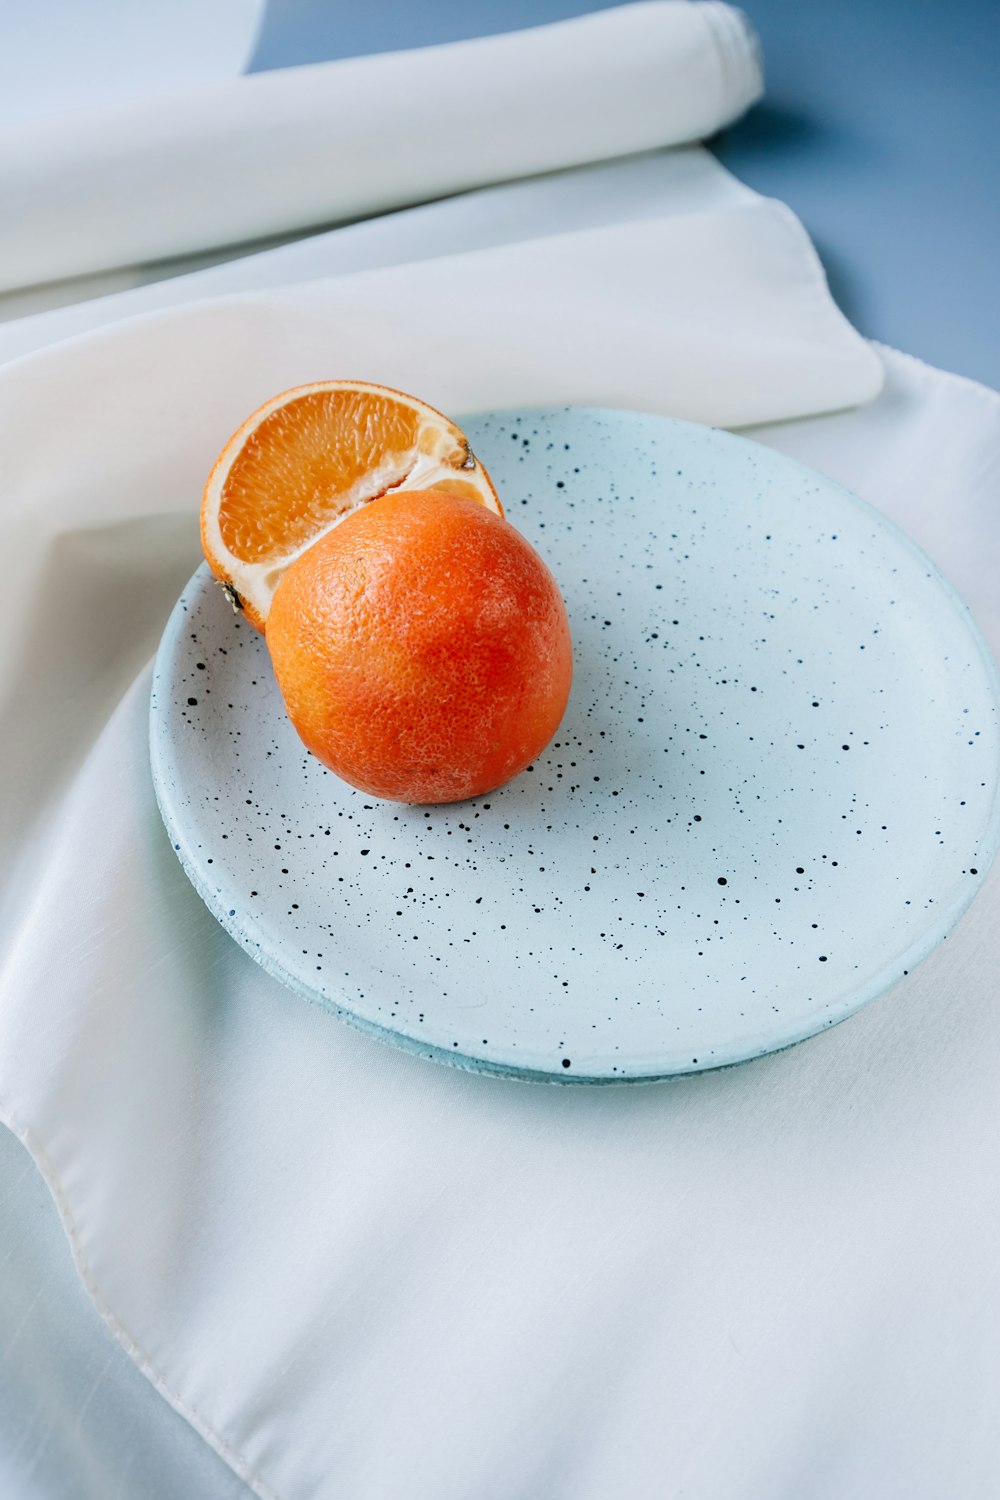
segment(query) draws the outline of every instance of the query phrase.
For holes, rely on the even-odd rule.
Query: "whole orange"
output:
[[[350,515],[289,565],[276,590],[266,624],[266,638],[287,713],[307,748],[341,778],[375,797],[418,803],[452,802],[495,789],[523,770],[550,741],[565,711],[572,677],[572,651],[566,608],[550,571],[529,543],[510,523],[474,500],[441,490],[388,493]]]

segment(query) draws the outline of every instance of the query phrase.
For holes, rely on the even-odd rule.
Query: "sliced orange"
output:
[[[398,490],[441,490],[477,501],[501,517],[504,513],[490,478],[471,451],[466,437],[454,423],[424,402],[389,388],[364,382],[339,380],[305,385],[277,395],[256,410],[229,440],[210,473],[201,504],[201,537],[206,560],[235,605],[256,628],[263,631],[276,587],[289,565],[349,515],[376,498]]]

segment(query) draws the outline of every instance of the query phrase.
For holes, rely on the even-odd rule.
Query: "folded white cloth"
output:
[[[7,616],[1,654],[5,781],[0,926],[0,1115],[29,1148],[55,1195],[84,1282],[120,1341],[159,1390],[261,1497],[444,1500],[541,1495],[557,1500],[696,1495],[706,1500],[906,1493],[909,1500],[988,1491],[995,1476],[996,1342],[1000,1313],[993,1254],[1000,1214],[984,1187],[1000,1169],[994,1105],[1000,1072],[1000,1016],[991,1001],[1000,954],[997,874],[947,943],[893,994],[811,1044],[737,1070],[646,1090],[549,1090],[459,1074],[370,1041],[276,986],[212,921],[181,872],[155,812],[146,753],[148,660],[172,601],[197,560],[196,510],[201,481],[223,438],[261,396],[313,375],[366,374],[414,388],[451,411],[526,400],[612,402],[735,424],[772,420],[756,436],[827,470],[891,512],[951,571],[1000,645],[990,562],[1000,464],[1000,397],[863,344],[833,308],[809,242],[786,210],[754,198],[698,151],[464,198],[114,301],[125,323],[86,331],[116,306],[51,315],[9,333],[30,355],[0,369]],[[665,187],[681,161],[686,210],[649,216],[651,183]],[[597,177],[618,222],[600,227],[570,199]],[[280,292],[247,290],[284,274],[316,276],[324,267],[340,274]],[[156,301],[229,288],[241,294],[148,313]],[[528,241],[508,244],[511,203]]]
[[[762,200],[720,167],[699,145],[655,151],[478,190],[315,234],[181,274],[148,281],[142,267],[86,278],[87,300],[76,300],[82,283],[52,284],[0,297],[0,363],[76,335],[152,311],[242,291],[257,291],[325,277],[403,264],[613,224],[728,210],[740,204],[760,204]],[[826,293],[815,300],[826,312]]]
[[[0,133],[0,200],[5,220],[0,242],[0,290],[183,254],[380,211],[484,184],[705,137],[741,114],[762,90],[756,41],[740,13],[717,1],[645,0],[636,4],[504,36],[265,73],[85,114],[48,119]]]

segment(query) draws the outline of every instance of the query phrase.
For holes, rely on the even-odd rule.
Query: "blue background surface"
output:
[[[723,162],[749,186],[787,202],[804,222],[821,254],[836,300],[860,331],[951,370],[1000,386],[1000,297],[997,287],[1000,239],[1000,93],[996,70],[1000,25],[999,0],[965,0],[960,6],[940,0],[751,0],[744,6],[762,39],[767,79],[766,100],[712,145]],[[493,33],[606,8],[608,0],[382,0],[360,7],[323,0],[270,0],[252,66],[257,70]]]

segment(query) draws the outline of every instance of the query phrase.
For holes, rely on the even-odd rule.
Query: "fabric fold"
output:
[[[214,922],[183,874],[156,813],[147,760],[148,662],[173,599],[198,560],[197,500],[208,467],[228,433],[266,395],[307,379],[351,374],[412,388],[450,412],[532,402],[618,404],[736,426],[835,475],[908,526],[967,593],[995,647],[1000,641],[986,540],[1000,465],[997,397],[867,346],[837,312],[802,226],[691,152],[669,203],[649,213],[647,168],[608,169],[591,212],[564,217],[577,187],[553,178],[414,211],[214,271],[119,306],[122,324],[88,331],[84,317],[21,330],[25,356],[0,369],[0,545],[10,559],[0,676],[6,781],[0,959],[0,1113],[43,1166],[93,1302],[153,1385],[260,1497],[443,1500],[535,1494],[565,1500],[696,1491],[706,1499],[800,1491],[816,1452],[835,1454],[840,1493],[892,1489],[905,1452],[915,1494],[947,1494],[957,1472],[987,1474],[994,1433],[968,1416],[996,1407],[995,1365],[974,1355],[997,1319],[990,1278],[998,1212],[982,1183],[1000,1170],[996,1121],[1000,870],[943,946],[887,998],[821,1038],[751,1066],[643,1091],[532,1089],[442,1069],[363,1037],[275,984]],[[685,128],[702,135],[760,87],[751,34],[727,6],[641,5],[508,42],[504,97],[486,95],[485,119],[504,124],[504,100],[548,79],[576,124],[605,113],[628,151],[691,105]],[[299,106],[280,77],[252,97],[281,105],[264,181],[252,152],[269,114],[245,118],[249,156],[238,159],[239,118],[201,94],[184,150],[206,152],[166,194],[173,112],[165,122],[157,173],[136,187],[119,124],[87,127],[114,149],[97,179],[109,213],[68,233],[73,200],[36,165],[39,211],[0,250],[0,279],[38,271],[40,234],[58,273],[163,250],[166,221],[245,235],[255,183],[267,213],[298,198],[272,190]],[[499,41],[295,73],[306,95],[345,121],[358,78],[412,79],[389,109],[389,141],[402,136],[405,97],[475,101],[467,76],[442,96],[440,82]],[[547,164],[518,123],[486,141],[496,173]],[[683,65],[667,100],[661,43],[681,37]],[[70,141],[48,137],[52,173],[65,171]],[[526,212],[520,243],[500,224],[513,202]],[[217,160],[240,187],[218,201]],[[401,202],[396,178],[365,204]],[[597,83],[612,75],[618,90],[594,110]],[[449,151],[475,111],[448,125]],[[151,310],[186,289],[190,305]],[[594,221],[614,201],[617,223]]]
[[[753,33],[741,16],[717,1],[643,0],[632,5],[506,35],[271,72],[187,90],[184,95],[48,120],[0,134],[0,191],[6,222],[0,245],[0,289],[15,288],[238,243],[378,212],[490,183],[706,137],[740,115],[761,93],[760,62]]]

